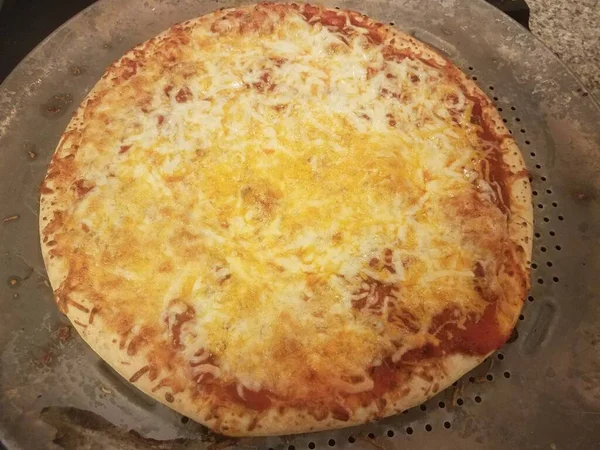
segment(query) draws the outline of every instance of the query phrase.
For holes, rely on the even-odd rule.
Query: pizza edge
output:
[[[348,420],[341,420],[331,416],[320,420],[309,414],[301,408],[286,408],[282,410],[275,407],[259,412],[245,409],[235,405],[222,405],[217,415],[213,413],[214,406],[208,398],[202,399],[192,394],[190,388],[175,393],[168,385],[156,390],[157,383],[150,373],[147,359],[145,354],[130,356],[125,349],[110,343],[114,339],[120,339],[116,333],[107,332],[100,316],[91,324],[84,323],[88,315],[80,310],[76,310],[68,315],[74,327],[83,339],[98,355],[124,378],[144,393],[172,409],[220,433],[230,436],[263,436],[311,432],[348,427],[387,417],[422,403],[450,386],[457,379],[453,374],[467,372],[480,363],[489,355],[475,356],[456,354],[443,358],[439,358],[432,363],[444,368],[445,375],[436,379],[437,388],[432,390],[432,383],[416,376],[411,377],[409,383],[403,387],[408,393],[399,397],[393,392],[388,392],[383,396],[388,402],[384,409],[380,410],[374,405],[357,408]],[[175,371],[166,377],[177,377],[178,373]]]
[[[101,316],[91,323],[89,312],[71,307],[66,314],[82,337],[98,355],[134,385],[150,396],[183,414],[224,434],[236,436],[285,434],[344,427],[392,415],[423,402],[448,386],[460,376],[481,363],[490,354],[473,356],[457,354],[440,358],[436,362],[447,376],[439,376],[437,389],[433,391],[430,383],[413,376],[405,386],[410,389],[409,394],[399,396],[396,390],[383,395],[388,402],[383,409],[377,409],[374,404],[356,409],[349,420],[338,420],[330,415],[321,421],[297,408],[288,408],[279,412],[276,404],[263,412],[250,411],[235,404],[223,405],[218,416],[209,417],[210,398],[202,400],[193,394],[190,386],[175,396],[155,390],[156,384],[146,372],[137,376],[148,363],[145,352],[132,356],[115,344],[121,338],[118,334],[102,326]],[[504,138],[501,145],[503,162],[511,169],[506,183],[510,198],[509,237],[520,251],[517,259],[521,277],[504,277],[499,280],[513,301],[504,312],[506,325],[512,328],[518,319],[529,284],[529,267],[532,248],[533,217],[530,186],[522,155],[495,108],[481,89],[452,63],[425,44],[400,31],[386,26],[359,13],[318,7],[320,13],[327,11],[356,15],[382,33],[390,33],[413,46],[422,56],[447,64],[446,70],[452,73],[468,92],[481,101],[483,118]],[[82,102],[61,138],[49,168],[61,169],[58,160],[67,157],[77,151],[77,146],[68,139],[70,133],[77,133],[83,125],[85,111],[106,90],[112,87],[109,75],[119,71],[128,60],[134,60],[152,48],[153,44],[167,37],[182,25],[175,25],[158,36],[135,47],[109,67],[101,79]],[[45,231],[55,214],[61,212],[61,203],[68,203],[66,191],[53,190],[54,184],[46,179],[43,184],[40,205],[40,234],[42,251],[50,282],[56,292],[67,275],[66,261],[51,256],[53,234]],[[183,23],[189,26],[199,26],[204,22],[240,9],[252,9],[256,5],[222,10]],[[171,370],[170,376],[182,378],[176,370]],[[270,4],[278,7],[282,4]]]

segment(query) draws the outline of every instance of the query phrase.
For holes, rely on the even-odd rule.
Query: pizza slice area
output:
[[[64,260],[66,276],[56,293],[63,310],[80,305],[78,298],[92,299],[105,324],[123,336],[119,345],[133,355],[146,353],[150,362],[131,378],[150,377],[159,390],[168,382],[175,394],[188,389],[199,399],[263,411],[278,405],[307,407],[315,418],[332,411],[337,420],[347,420],[355,409],[374,400],[405,396],[407,380],[415,376],[431,381],[446,376],[441,359],[458,354],[483,357],[507,340],[520,299],[512,296],[527,284],[508,230],[510,198],[503,183],[501,141],[481,110],[485,100],[469,94],[445,59],[424,54],[412,40],[404,41],[358,15],[298,7],[266,5],[231,11],[178,26],[113,67],[84,108],[85,125],[64,136],[44,186],[47,194],[63,189],[69,206],[51,219],[44,229],[51,259]]]

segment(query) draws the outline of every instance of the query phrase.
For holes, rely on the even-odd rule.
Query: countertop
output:
[[[530,26],[532,33],[548,46],[579,78],[590,94],[600,101],[600,0],[526,0],[531,11]]]

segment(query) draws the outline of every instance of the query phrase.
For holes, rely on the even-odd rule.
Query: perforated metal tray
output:
[[[143,395],[120,378],[76,336],[67,337],[66,322],[54,306],[38,244],[38,188],[58,139],[76,106],[101,75],[105,67],[132,46],[147,39],[176,22],[238,3],[230,0],[131,1],[101,0],[53,33],[21,63],[0,88],[0,219],[0,340],[0,437],[8,448],[228,448],[319,449],[332,448],[387,448],[594,449],[600,441],[600,330],[599,188],[600,108],[562,64],[526,30],[483,1],[459,0],[415,1],[357,0],[324,4],[355,9],[410,32],[439,49],[463,69],[494,99],[524,154],[534,183],[535,235],[531,292],[512,342],[453,387],[420,406],[398,416],[367,425],[342,430],[294,436],[233,440],[217,436]]]

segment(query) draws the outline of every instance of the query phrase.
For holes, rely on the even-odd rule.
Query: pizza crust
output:
[[[437,365],[436,386],[412,374],[402,388],[409,393],[389,392],[384,395],[385,406],[378,408],[375,404],[355,409],[349,420],[338,420],[330,414],[319,420],[301,408],[270,409],[260,412],[248,410],[236,404],[222,404],[216,407],[209,398],[201,398],[186,386],[186,376],[176,369],[161,368],[159,377],[152,379],[149,370],[137,376],[143,368],[148,366],[148,353],[143,351],[131,356],[125,347],[116,345],[123,337],[105,324],[101,315],[93,316],[94,302],[79,297],[77,307],[69,307],[66,314],[82,337],[99,356],[139,389],[169,407],[218,432],[232,436],[271,435],[295,433],[345,427],[392,415],[421,403],[447,387],[460,376],[479,364],[489,355],[464,355],[458,354],[430,360],[428,364]],[[481,99],[484,117],[494,124],[497,133],[505,137],[502,143],[502,157],[510,171],[508,190],[510,194],[509,232],[511,239],[520,250],[518,261],[523,276],[520,280],[510,276],[502,278],[505,290],[513,294],[513,301],[504,312],[507,324],[512,328],[517,320],[522,306],[522,301],[529,287],[529,270],[533,221],[531,190],[522,156],[514,140],[510,136],[497,111],[478,86],[447,60],[425,45],[404,33],[371,20],[357,13],[347,12],[374,26],[382,33],[396,36],[403,45],[410,46],[423,57],[442,65],[449,65],[456,77],[471,95]],[[41,246],[50,281],[59,298],[62,285],[68,275],[67,255],[53,255],[56,219],[67,205],[67,189],[72,187],[60,186],[65,179],[63,165],[78,149],[77,135],[85,128],[85,116],[88,106],[98,101],[98,94],[111,85],[114,75],[127,69],[127,60],[134,60],[154,44],[169,36],[172,30],[168,30],[156,38],[133,49],[111,67],[82,103],[61,139],[51,164],[49,174],[55,169],[55,176],[47,178],[42,189],[40,217]],[[252,11],[250,6],[219,11],[205,17],[186,22],[183,26],[194,27],[237,10]],[[175,392],[168,386],[157,389],[159,379],[171,379],[171,385],[183,386],[181,392]],[[319,12],[334,11],[319,7]]]
[[[207,411],[215,409],[207,402],[203,403],[196,397],[185,391],[170,397],[168,388],[156,390],[156,380],[152,381],[147,372],[132,384],[151,397],[179,413],[220,433],[230,436],[259,436],[278,435],[303,432],[311,432],[348,427],[383,418],[393,415],[422,403],[450,386],[455,380],[454,374],[463,374],[480,364],[487,356],[474,356],[455,354],[433,363],[442,365],[447,375],[437,378],[438,387],[433,389],[430,383],[419,377],[412,377],[405,387],[410,393],[397,399],[392,393],[384,397],[389,401],[385,408],[379,410],[374,406],[359,408],[349,420],[338,420],[330,416],[319,421],[305,410],[287,408],[281,411],[270,409],[260,413],[252,412],[241,415],[238,409],[226,406],[219,408],[217,412],[207,419]],[[88,323],[89,314],[76,310],[68,315],[74,327],[87,344],[106,362],[126,380],[131,380],[148,362],[144,354],[132,356],[111,342],[120,339],[119,334],[108,332],[99,316],[92,324]],[[248,429],[254,421],[254,427]],[[176,375],[172,373],[166,376]]]

